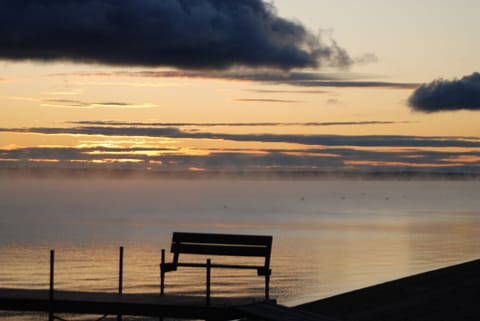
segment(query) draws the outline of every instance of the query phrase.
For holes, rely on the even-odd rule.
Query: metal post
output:
[[[207,259],[207,263],[206,278],[206,303],[208,307],[210,304],[211,286],[211,281],[210,283],[211,275],[211,259]]]
[[[164,291],[165,273],[165,249],[162,249],[161,252],[161,256],[160,275],[160,293],[162,297],[164,295]]]
[[[269,286],[270,278],[270,274],[267,274],[265,277],[265,299],[268,300],[269,300]]]
[[[50,250],[50,274],[49,295],[49,321],[53,321],[54,319],[54,266],[55,254],[54,250]]]
[[[123,264],[124,250],[123,246],[120,247],[119,256],[119,278],[118,289],[118,293],[120,296],[123,292]],[[122,321],[122,316],[123,315],[119,314],[117,316],[117,321]]]
[[[160,295],[163,296],[164,296],[164,292],[165,274],[165,249],[162,249],[161,251],[161,255],[160,274]],[[163,316],[159,316],[159,321],[163,321],[164,320]]]
[[[123,293],[123,266],[124,250],[123,246],[120,247],[119,258],[119,278],[118,293],[121,294]]]

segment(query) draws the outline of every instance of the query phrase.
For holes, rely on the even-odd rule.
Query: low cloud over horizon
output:
[[[77,135],[94,136],[164,138],[183,139],[205,139],[244,142],[281,143],[296,144],[310,146],[332,146],[383,147],[411,148],[422,147],[442,148],[446,147],[469,148],[480,148],[480,137],[425,136],[393,135],[339,135],[317,134],[275,134],[265,133],[261,134],[253,133],[234,134],[208,131],[191,131],[185,130],[179,126],[144,126],[131,124],[127,126],[117,125],[111,125],[95,126],[86,124],[102,124],[102,122],[83,122],[84,126],[66,127],[42,127],[20,128],[0,128],[0,132],[52,135]],[[367,122],[364,124],[373,124]]]
[[[347,67],[355,61],[333,40],[326,42],[299,22],[280,17],[273,4],[260,0],[198,0],[192,1],[170,0],[155,1],[141,0],[68,0],[37,1],[33,0],[6,0],[0,2],[0,60],[69,61],[128,66],[168,66],[183,69],[225,69],[236,66],[271,68],[286,70],[296,68]],[[370,54],[368,61],[373,61],[374,54]]]
[[[59,168],[126,169],[143,171],[148,170],[173,172],[206,171],[274,172],[278,171],[287,172],[303,171],[314,172],[402,172],[408,171],[440,173],[451,172],[480,174],[480,151],[470,151],[456,152],[415,149],[407,150],[401,149],[388,151],[359,149],[355,146],[347,147],[310,148],[297,150],[283,149],[257,149],[253,150],[231,149],[194,149],[187,153],[181,149],[171,148],[133,147],[115,148],[98,145],[90,147],[24,147],[0,149],[0,168]]]
[[[150,123],[103,121],[78,121],[69,123],[72,127],[0,128],[0,132],[28,135],[44,135],[53,141],[57,135],[77,137],[78,143],[74,146],[45,145],[41,146],[7,146],[0,150],[0,168],[64,168],[127,169],[147,171],[187,172],[191,171],[288,172],[302,171],[315,172],[374,172],[378,171],[397,172],[416,172],[480,174],[480,137],[430,136],[383,135],[347,135],[267,133],[224,133],[213,130],[218,127],[321,126],[340,126],[388,125],[397,123],[391,121],[284,123],[278,122],[238,123]],[[200,127],[192,131],[190,126]]]
[[[470,75],[465,76],[459,79],[450,80],[438,79],[426,84],[419,86],[408,99],[409,106],[414,110],[428,113],[445,111],[468,110],[480,110],[480,73],[475,72]]]
[[[256,82],[266,84],[282,84],[297,87],[305,87],[309,88],[322,87],[353,88],[369,88],[410,90],[418,87],[419,83],[380,81],[365,79],[366,75],[361,75],[350,73],[334,73],[302,71],[296,71],[284,72],[259,70],[261,71],[243,70],[211,71],[207,72],[195,70],[149,70],[131,71],[125,70],[123,71],[110,71],[66,73],[55,73],[48,76],[53,77],[75,76],[80,77],[108,77],[157,78],[180,78],[203,79],[218,79],[240,81]],[[310,90],[308,91],[302,90],[295,93],[324,93],[327,91]],[[263,90],[264,93],[273,93],[278,91],[267,90]],[[280,91],[285,92],[294,93],[294,91]],[[263,92],[260,88],[257,92]]]
[[[305,127],[314,126],[331,126],[380,125],[402,124],[411,123],[408,121],[377,121],[371,120],[369,121],[348,121],[326,122],[209,122],[211,123],[203,122],[135,122],[113,121],[72,121],[67,123],[71,124],[82,125],[109,126],[133,126],[142,127],[146,126],[159,127],[186,127],[190,126],[203,127],[264,127],[287,126],[307,126]]]

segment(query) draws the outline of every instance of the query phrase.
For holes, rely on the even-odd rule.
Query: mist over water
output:
[[[50,248],[56,249],[56,284],[59,289],[94,291],[115,291],[117,286],[118,246],[125,246],[125,292],[158,292],[160,249],[169,249],[172,231],[263,234],[273,235],[271,294],[281,303],[291,305],[310,301],[384,281],[472,259],[479,257],[480,233],[480,214],[479,181],[451,181],[429,180],[420,181],[356,180],[242,180],[112,179],[1,179],[0,192],[0,287],[48,288],[48,252]],[[256,273],[214,270],[212,295],[263,295],[263,281]],[[203,294],[203,272],[186,269],[167,275],[167,292]]]

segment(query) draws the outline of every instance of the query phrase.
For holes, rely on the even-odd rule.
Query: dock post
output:
[[[269,300],[269,286],[270,280],[270,276],[269,274],[265,276],[265,299],[268,300]]]
[[[160,292],[161,296],[164,296],[164,291],[165,273],[164,269],[165,267],[165,249],[162,249],[161,252],[161,256],[160,275]]]
[[[123,246],[120,247],[119,258],[119,278],[118,293],[121,294],[123,293],[123,266],[124,250]]]
[[[160,274],[160,295],[163,296],[164,296],[164,291],[165,273],[165,269],[164,271],[165,265],[165,249],[162,249],[161,251],[161,255]],[[163,316],[159,316],[159,321],[163,321],[164,320]]]
[[[119,274],[118,293],[120,296],[123,292],[123,266],[124,250],[123,246],[120,247],[119,258]],[[120,321],[122,320],[122,315],[120,314],[117,315],[117,320]]]
[[[211,287],[211,259],[207,259],[206,282],[206,305],[209,306],[210,306]]]
[[[55,252],[54,250],[50,250],[50,272],[49,293],[49,321],[53,321],[54,319],[54,268]]]

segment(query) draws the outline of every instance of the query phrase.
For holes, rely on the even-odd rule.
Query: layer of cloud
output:
[[[447,80],[439,79],[430,83],[424,84],[417,88],[409,98],[408,103],[414,110],[430,113],[431,112],[462,110],[480,110],[480,73],[476,72],[456,80]]]
[[[92,103],[78,100],[64,99],[43,99],[41,105],[45,107],[68,108],[153,108],[158,107],[157,105],[148,103],[142,104],[135,104],[123,102],[96,102]]]
[[[283,90],[263,89],[249,89],[245,91],[247,91],[255,93],[264,94],[321,94],[328,93],[328,91],[320,90]]]
[[[285,69],[326,66],[346,67],[353,62],[346,51],[333,41],[325,42],[304,27],[301,23],[280,17],[272,5],[262,0],[164,0],[160,1],[140,0],[51,0],[47,1],[27,0],[5,0],[0,2],[0,58],[12,60],[64,60],[114,65],[169,66],[184,69],[223,69],[235,66],[261,67]]]
[[[203,127],[261,127],[284,126],[312,126],[316,127],[331,126],[346,126],[379,125],[386,125],[408,123],[408,121],[353,121],[331,122],[243,122],[239,123],[229,122],[204,123],[188,122],[131,122],[109,121],[74,121],[69,124],[84,125],[113,126],[135,126],[140,127],[144,126],[167,127],[186,127],[190,126]]]
[[[284,143],[314,146],[346,146],[369,147],[454,147],[476,148],[480,147],[480,137],[450,137],[385,135],[360,135],[356,136],[334,135],[300,134],[233,134],[209,132],[191,131],[185,131],[179,128],[173,127],[136,127],[130,126],[126,127],[120,126],[80,126],[68,128],[48,127],[20,128],[0,128],[0,132],[34,133],[39,134],[54,135],[58,134],[77,135],[89,135],[123,137],[156,137],[182,139],[206,139],[245,142]]]
[[[352,148],[333,148],[289,150],[277,149],[255,150],[232,150],[211,149],[197,154],[185,154],[180,150],[156,148],[110,148],[98,146],[86,148],[70,148],[48,147],[20,148],[4,150],[0,149],[0,168],[9,167],[36,167],[41,166],[71,168],[106,168],[111,169],[120,168],[127,169],[169,171],[177,172],[198,169],[209,171],[322,171],[408,171],[449,172],[456,171],[466,173],[480,173],[480,152],[441,152],[416,150],[408,151],[401,150],[395,151],[360,150]]]
[[[234,99],[234,101],[239,102],[251,102],[270,103],[300,103],[303,101],[296,100],[276,99],[268,99],[250,98],[237,98],[239,99]]]
[[[79,121],[73,123],[74,127],[14,128],[1,128],[0,132],[28,133],[50,135],[82,135],[103,137],[77,147],[33,147],[29,148],[12,146],[0,151],[0,168],[87,168],[107,170],[116,169],[186,173],[195,170],[215,172],[352,172],[379,172],[480,173],[480,137],[454,137],[444,136],[434,137],[412,136],[365,135],[345,136],[340,135],[258,134],[232,134],[218,133],[204,129],[193,131],[187,127],[194,126],[207,128],[221,126],[318,126],[384,124],[395,122],[359,122],[261,123],[147,123],[105,121]],[[230,142],[281,143],[251,145],[258,147],[216,148],[183,148],[174,146],[163,148],[156,147],[152,142],[158,139],[168,138],[176,140],[195,139],[225,140]],[[121,137],[129,137],[130,144],[111,144],[124,141]],[[293,144],[286,149],[284,143]]]
[[[188,70],[168,70],[158,71],[145,70],[143,71],[92,72],[75,73],[74,75],[82,77],[130,77],[153,78],[180,78],[203,79],[219,79],[239,81],[246,81],[257,82],[267,84],[283,84],[292,86],[307,87],[329,87],[352,88],[377,88],[400,89],[414,89],[418,87],[418,83],[405,83],[378,81],[359,80],[356,74],[334,73],[304,72],[299,71],[293,72],[263,71],[212,71],[208,72]],[[49,76],[64,76],[67,74],[57,73]],[[309,93],[316,93],[312,89]]]

